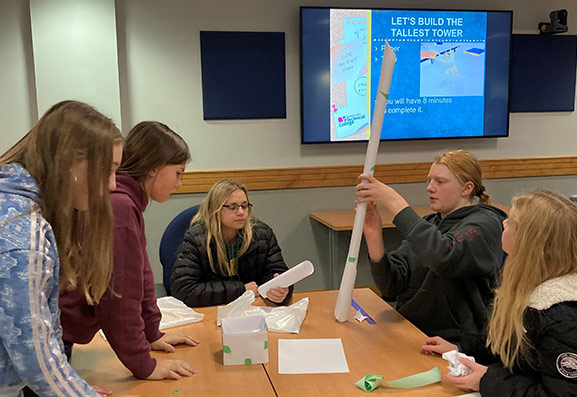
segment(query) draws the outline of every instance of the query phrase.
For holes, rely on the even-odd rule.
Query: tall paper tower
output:
[[[383,120],[385,114],[392,76],[396,59],[396,55],[386,41],[383,57],[371,129],[371,135],[369,140],[365,159],[364,170],[365,174],[373,175],[380,138]],[[367,203],[357,204],[352,233],[349,249],[341,282],[339,293],[334,312],[335,317],[339,322],[343,322],[347,320],[350,310],[353,290],[356,278],[358,257],[366,211]]]

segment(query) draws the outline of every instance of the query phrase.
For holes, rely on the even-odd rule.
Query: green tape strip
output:
[[[384,93],[383,91],[379,91],[379,93],[385,97],[387,100],[389,96],[389,95],[388,93]]]
[[[353,257],[348,257],[348,262],[354,262],[358,259]]]
[[[229,346],[225,345],[223,345],[223,352],[229,354],[227,353],[231,353],[231,350]]]
[[[392,388],[414,388],[423,386],[439,382],[441,382],[441,371],[436,367],[431,370],[413,375],[403,378],[391,381],[385,382],[386,385]]]
[[[251,358],[246,358],[245,361],[245,365],[251,365],[252,363],[252,362]]]
[[[430,370],[403,378],[386,382],[383,383],[390,388],[415,388],[439,382],[441,382],[441,371],[436,367]],[[357,381],[355,385],[366,392],[371,392],[380,385],[384,377],[380,375],[373,375],[369,374]]]
[[[265,350],[268,349],[268,340],[265,340],[264,343],[264,348]]]

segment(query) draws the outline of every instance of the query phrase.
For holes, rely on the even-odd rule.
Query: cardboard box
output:
[[[222,331],[223,361],[224,365],[244,365],[268,363],[268,329],[263,315],[255,316],[222,318]]]

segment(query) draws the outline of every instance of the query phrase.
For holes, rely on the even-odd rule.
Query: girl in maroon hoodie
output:
[[[146,250],[146,242],[143,212],[151,199],[158,202],[165,202],[181,185],[181,174],[190,158],[188,146],[181,137],[165,125],[157,122],[141,122],[128,133],[125,143],[124,156],[117,175],[117,189],[109,195],[115,219],[114,232],[114,271],[110,287],[97,305],[89,305],[81,294],[71,291],[63,294],[60,299],[61,319],[65,344],[88,344],[99,329],[103,330],[111,346],[121,361],[137,378],[155,380],[168,378],[175,379],[191,375],[197,371],[188,363],[180,360],[155,359],[150,356],[150,350],[174,351],[173,345],[182,344],[196,346],[199,342],[187,336],[159,332],[161,314],[157,306],[153,276]]]

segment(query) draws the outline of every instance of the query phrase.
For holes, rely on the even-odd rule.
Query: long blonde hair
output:
[[[483,179],[482,168],[477,158],[469,152],[464,150],[456,150],[454,151],[447,151],[435,157],[433,162],[436,164],[442,164],[448,167],[451,172],[455,175],[462,185],[464,185],[468,182],[472,182],[474,186],[470,194],[469,199],[471,201],[478,196],[480,204],[491,204],[490,198],[483,184]]]
[[[537,190],[514,197],[510,218],[516,225],[513,246],[505,262],[502,283],[496,293],[492,315],[490,322],[487,344],[493,353],[499,355],[504,365],[510,369],[519,355],[529,359],[533,348],[525,337],[523,319],[532,293],[536,287],[548,280],[568,274],[577,272],[577,205],[564,197],[546,190]]]
[[[227,179],[219,181],[212,186],[201,205],[197,214],[191,221],[191,227],[199,224],[205,226],[207,233],[205,242],[209,261],[212,269],[215,273],[227,276],[231,275],[230,265],[227,258],[226,248],[226,244],[221,227],[220,212],[227,200],[234,191],[241,190],[246,194],[247,199],[250,202],[247,189],[243,184],[237,181]],[[252,215],[252,206],[248,207],[248,216],[243,229],[238,232],[243,236],[243,241],[238,253],[239,258],[248,248],[252,239],[252,226],[254,222]],[[211,245],[211,241],[214,241],[216,248],[217,263],[214,263]]]
[[[122,136],[112,120],[85,103],[74,101],[63,101],[51,107],[22,139],[0,157],[0,166],[9,163],[20,163],[38,183],[42,201],[40,205],[43,217],[51,224],[55,236],[61,265],[59,283],[61,291],[76,288],[78,279],[81,283],[80,287],[89,304],[97,303],[107,289],[112,275],[113,265],[113,221],[109,200],[108,182],[112,164],[113,144],[122,141]],[[71,168],[79,159],[86,160],[90,174],[88,178],[88,210],[83,213],[83,231],[79,230],[78,215],[73,206],[74,198]]]

